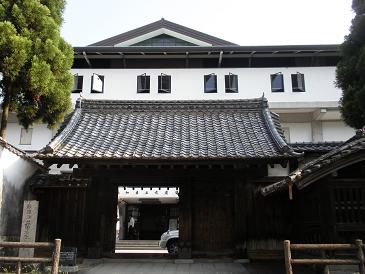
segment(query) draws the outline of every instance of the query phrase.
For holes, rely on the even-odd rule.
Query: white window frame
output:
[[[19,144],[22,145],[31,145],[32,142],[33,128],[27,128],[29,129],[21,128]]]

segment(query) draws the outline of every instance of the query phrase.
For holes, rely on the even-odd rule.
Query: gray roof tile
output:
[[[67,159],[142,160],[203,160],[269,158],[291,157],[296,153],[285,143],[277,116],[269,111],[266,98],[247,100],[209,101],[112,101],[86,100],[78,101],[73,115],[66,120],[59,132],[51,142],[37,157],[43,159]]]

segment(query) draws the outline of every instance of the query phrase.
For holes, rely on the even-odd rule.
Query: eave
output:
[[[74,58],[82,58],[86,55],[90,58],[94,59],[135,58],[186,58],[187,54],[191,58],[216,58],[222,54],[224,55],[224,58],[231,58],[276,57],[298,57],[321,56],[339,56],[339,45],[335,44],[330,44],[328,45],[291,45],[269,46],[207,46],[209,47],[199,46],[169,47],[136,47],[132,46],[126,47],[96,46],[78,47],[74,47]]]

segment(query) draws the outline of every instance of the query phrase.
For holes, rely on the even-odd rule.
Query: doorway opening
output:
[[[118,188],[118,198],[115,253],[159,253],[163,254],[168,252],[165,246],[160,247],[159,243],[162,234],[168,231],[174,231],[178,230],[179,224],[179,211],[178,207],[179,197],[179,188],[174,186],[170,187],[141,187],[122,186]]]

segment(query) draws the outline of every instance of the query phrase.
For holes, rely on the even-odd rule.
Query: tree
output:
[[[2,101],[2,114],[0,136],[5,137],[9,110],[17,113],[20,124],[27,128],[34,122],[41,121],[51,126],[63,120],[65,115],[71,108],[70,90],[73,84],[73,77],[70,71],[73,60],[73,48],[60,37],[60,27],[62,23],[62,16],[65,0],[0,0],[0,72],[3,76],[0,80],[0,86]]]
[[[342,89],[343,93],[340,102],[340,109],[345,122],[352,127],[357,128],[362,128],[365,124],[365,0],[353,0],[352,7],[355,12],[355,16],[352,22],[349,35],[345,37],[345,42],[341,45],[340,50],[342,57],[337,66],[336,77],[336,83],[338,87]]]

